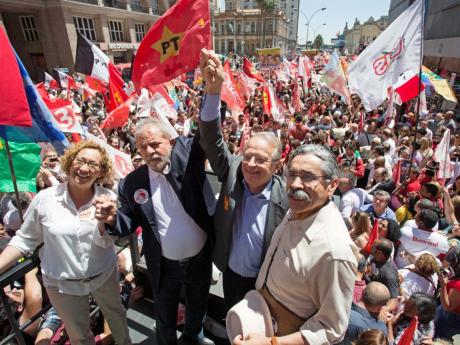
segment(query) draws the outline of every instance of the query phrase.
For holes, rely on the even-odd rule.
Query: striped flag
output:
[[[85,74],[102,81],[108,85],[109,79],[109,72],[108,68],[109,66],[110,60],[107,55],[100,50],[95,44],[90,41],[79,32],[77,30],[77,46],[75,66],[75,71]]]
[[[40,96],[27,71],[18,56],[16,55],[17,64],[19,68],[23,81],[32,119],[32,127],[0,126],[0,135],[3,139],[16,142],[28,143],[33,142],[50,142],[58,153],[62,154],[69,145],[69,143],[53,116]]]

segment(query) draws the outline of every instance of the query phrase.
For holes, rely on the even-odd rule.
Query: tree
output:
[[[324,42],[323,38],[319,33],[314,40],[313,43],[313,47],[317,49],[321,49],[321,46],[322,48]]]
[[[276,0],[256,0],[258,8],[261,10],[262,18],[262,23],[261,27],[262,31],[262,41],[261,48],[264,48],[266,44],[265,34],[266,32],[266,26],[265,28],[267,14],[272,13],[273,13],[276,8]]]

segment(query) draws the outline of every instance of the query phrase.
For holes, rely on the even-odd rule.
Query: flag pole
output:
[[[17,208],[19,213],[21,224],[23,223],[23,214],[20,201],[18,188],[17,186],[17,182],[14,170],[11,153],[8,140],[4,139],[5,145],[7,156],[13,185],[14,189],[15,196],[17,204]]]
[[[422,75],[423,57],[424,35],[425,13],[425,0],[420,0],[422,1],[421,12],[422,19],[421,20],[421,35],[420,54],[419,75],[418,88],[418,92],[417,103],[415,111],[415,132],[412,144],[412,150],[410,163],[408,173],[406,179],[409,180],[412,168],[412,165],[415,158],[415,153],[416,133],[419,120],[420,106],[421,102],[421,98],[420,94],[422,90]]]

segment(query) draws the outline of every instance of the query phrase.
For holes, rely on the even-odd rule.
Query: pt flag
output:
[[[30,110],[32,121],[32,127],[0,126],[0,137],[9,141],[26,143],[35,142],[50,142],[58,153],[62,154],[69,145],[68,140],[60,129],[53,116],[50,112],[45,103],[39,94],[25,68],[18,56],[16,54],[16,63],[19,68],[22,78]]]
[[[9,142],[9,146],[12,158],[13,167],[15,172],[17,185],[19,192],[36,192],[36,177],[41,165],[40,153],[41,149],[40,145],[33,143],[21,143]],[[6,151],[4,141],[0,139],[0,192],[14,192],[13,184]]]
[[[184,73],[195,70],[199,63],[200,49],[205,48],[211,49],[210,15],[209,0],[178,0],[176,4],[169,8],[161,18],[155,22],[140,44],[133,65],[132,80],[138,93],[143,87],[147,88],[151,85],[159,84],[170,80]]]
[[[107,84],[109,81],[109,72],[108,68],[109,66],[110,60],[107,55],[100,50],[95,44],[90,41],[85,37],[77,30],[77,46],[75,66],[75,71],[79,72],[97,79]]]
[[[0,125],[17,126],[25,126],[29,127],[32,125],[32,121],[21,74],[16,61],[16,57],[8,38],[3,28],[0,28],[0,66],[4,66],[3,70],[0,76],[0,93],[2,96],[2,102],[0,102]]]
[[[359,95],[365,107],[370,110],[377,108],[386,98],[388,88],[396,83],[400,75],[405,72],[410,70],[419,71],[421,64],[423,12],[423,0],[417,0],[407,9],[382,33],[367,47],[351,65],[348,72],[350,91]]]

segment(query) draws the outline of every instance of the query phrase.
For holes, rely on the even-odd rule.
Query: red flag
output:
[[[255,83],[253,79],[248,77],[245,73],[241,72],[238,75],[237,83],[237,87],[240,93],[246,100],[250,98],[253,94],[256,88],[256,87]]]
[[[269,89],[267,83],[264,83],[262,91],[262,98],[263,112],[266,114],[271,115],[271,102],[270,98]]]
[[[399,95],[401,102],[406,102],[418,96],[419,94],[419,84],[420,86],[420,91],[424,90],[425,86],[420,81],[419,75],[415,74],[412,70],[410,70],[402,74],[401,74],[397,82],[393,87],[395,92]]]
[[[243,132],[240,142],[239,151],[243,153],[244,147],[246,143],[249,139],[250,137],[251,127],[247,124]]]
[[[169,106],[174,107],[175,107],[175,103],[174,101],[169,94],[166,89],[163,85],[150,85],[149,88],[148,88],[151,94],[154,95],[157,93],[158,93],[165,99]]]
[[[244,56],[243,65],[243,70],[246,75],[262,83],[266,82],[265,81],[263,77],[257,73],[255,69],[250,61],[250,60],[245,57]]]
[[[393,181],[395,185],[399,185],[400,184],[401,174],[401,160],[398,160],[394,168],[392,173]]]
[[[374,243],[378,237],[378,228],[379,224],[378,223],[378,219],[374,219],[374,222],[373,227],[370,234],[369,239],[366,245],[362,250],[366,255],[369,255],[371,252],[372,247]]]
[[[85,78],[85,82],[88,86],[90,89],[94,90],[103,94],[107,91],[107,85],[106,85],[101,81],[90,76],[86,76]]]
[[[130,102],[124,102],[121,104],[115,109],[107,115],[107,117],[101,125],[102,130],[103,129],[108,128],[116,128],[124,126],[127,122],[129,116]]]
[[[234,80],[229,61],[224,64],[225,80],[222,87],[221,96],[222,100],[226,102],[228,106],[232,111],[233,116],[236,117],[243,112],[244,108],[245,108],[245,104],[243,99],[238,91],[235,80]]]
[[[133,66],[132,79],[137,91],[144,87],[168,81],[184,73],[195,70],[199,63],[200,49],[205,48],[211,48],[210,16],[209,0],[178,0],[176,4],[169,8],[161,18],[155,22],[139,46]]]
[[[50,88],[55,89],[59,88],[59,84],[57,82],[51,75],[46,72],[45,73],[45,78],[44,83],[47,88]]]
[[[37,91],[45,102],[50,101],[49,95],[45,88],[45,86],[43,82],[36,84],[36,87]]]
[[[119,72],[113,64],[109,64],[109,93],[108,104],[106,104],[106,107],[109,112],[113,111],[121,105],[128,100],[128,96],[123,88],[124,82]]]
[[[411,321],[409,325],[404,331],[397,345],[411,345],[413,341],[415,332],[417,330],[418,324],[418,317],[414,316]]]
[[[32,120],[29,106],[25,91],[22,77],[19,69],[14,50],[13,50],[4,29],[0,29],[0,48],[1,52],[0,57],[0,66],[4,66],[3,67],[0,79],[0,93],[2,96],[2,102],[0,102],[0,125],[17,126],[23,126],[32,127]]]

